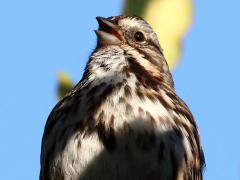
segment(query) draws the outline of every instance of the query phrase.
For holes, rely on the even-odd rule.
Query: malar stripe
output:
[[[130,67],[129,67],[130,69],[129,70],[135,74],[139,82],[146,88],[150,88],[157,89],[160,83],[161,83],[160,79],[158,79],[154,78],[151,74],[142,67],[134,57],[128,56],[128,60]]]
[[[159,67],[160,65],[158,61],[157,61],[153,58],[152,57],[152,56],[148,54],[144,51],[137,47],[134,48],[139,52],[137,53],[139,53],[143,55],[144,59],[148,60],[150,62],[155,66]]]
[[[133,60],[146,71],[143,66],[142,64],[144,63],[146,66],[152,66],[152,65],[151,61],[150,63],[148,59],[144,58],[144,54],[141,53],[135,49],[135,51],[130,50],[129,53],[125,50],[124,52],[124,56],[127,57],[128,60]],[[140,56],[138,57],[134,57],[134,55],[136,56]],[[142,54],[143,56],[143,57],[141,56]],[[142,61],[142,63],[139,62]],[[133,53],[135,52],[136,54]]]

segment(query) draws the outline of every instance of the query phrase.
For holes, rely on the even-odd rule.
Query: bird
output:
[[[39,180],[120,180],[202,180],[205,161],[198,128],[190,109],[176,93],[172,76],[156,34],[149,24],[142,17],[134,16],[120,15],[106,18],[102,17],[96,17],[99,27],[95,32],[97,36],[96,46],[88,60],[81,80],[56,105],[51,112],[46,123],[42,139]]]

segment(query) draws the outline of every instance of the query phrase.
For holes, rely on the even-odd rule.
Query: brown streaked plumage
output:
[[[143,180],[147,179],[154,180],[202,180],[202,172],[204,164],[204,157],[196,124],[192,115],[186,104],[178,97],[174,89],[173,80],[156,35],[148,24],[142,19],[138,17],[122,16],[116,16],[105,19],[97,16],[99,28],[96,32],[98,39],[97,45],[88,62],[82,79],[54,108],[48,118],[42,140],[40,180],[110,180],[115,179]]]

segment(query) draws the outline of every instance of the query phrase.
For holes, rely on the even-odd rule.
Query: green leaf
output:
[[[59,99],[61,99],[74,87],[74,83],[71,79],[69,75],[62,71],[58,73],[58,78],[57,93]]]

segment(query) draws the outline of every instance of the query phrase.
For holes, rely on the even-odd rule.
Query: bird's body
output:
[[[142,179],[181,180],[202,180],[203,153],[200,144],[198,131],[191,113],[186,105],[175,93],[171,75],[155,35],[149,25],[139,18],[135,17],[116,16],[108,19],[98,18],[100,27],[97,33],[99,37],[98,46],[91,56],[82,79],[56,106],[51,113],[46,124],[42,143],[40,180],[91,180],[95,179],[102,180],[112,180],[129,179],[138,180]],[[133,39],[129,38],[131,31],[135,32]],[[139,26],[144,34],[139,34]],[[144,43],[142,38],[148,43]]]

